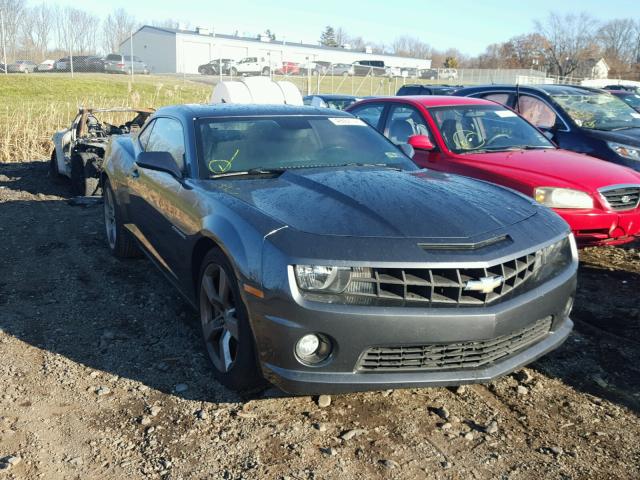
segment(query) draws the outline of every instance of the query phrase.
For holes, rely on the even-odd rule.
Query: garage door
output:
[[[182,55],[184,71],[186,73],[198,73],[198,66],[208,62],[210,59],[210,44],[185,41],[183,43],[183,51],[178,53]],[[178,65],[178,66],[180,70],[180,65]]]

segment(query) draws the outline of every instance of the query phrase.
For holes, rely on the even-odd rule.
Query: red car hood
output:
[[[458,156],[461,160],[470,161],[475,168],[481,168],[489,173],[494,172],[503,176],[508,176],[533,186],[539,186],[578,187],[583,190],[594,191],[605,186],[620,184],[640,184],[640,175],[631,169],[582,154],[559,149],[549,149],[545,150],[534,150],[469,154]]]

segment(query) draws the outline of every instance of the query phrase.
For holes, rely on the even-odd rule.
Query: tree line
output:
[[[327,26],[321,34],[319,43],[328,46],[348,46],[353,49],[365,51],[367,47],[374,53],[384,53],[416,58],[431,59],[433,68],[448,67],[505,69],[531,69],[542,70],[552,75],[565,76],[584,74],[584,68],[603,57],[610,68],[610,74],[630,78],[640,78],[640,19],[622,18],[603,22],[585,13],[559,15],[551,11],[546,17],[535,21],[531,32],[516,36],[500,43],[488,45],[482,55],[468,56],[454,48],[443,50],[436,49],[418,37],[400,36],[389,44],[368,42],[359,37],[352,37],[341,27]]]

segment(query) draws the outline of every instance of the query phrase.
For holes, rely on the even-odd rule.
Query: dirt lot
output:
[[[65,186],[55,186],[48,180],[46,163],[0,164],[0,478],[89,479],[155,478],[294,479],[434,478],[467,479],[640,479],[640,248],[598,248],[582,252],[579,293],[575,311],[576,331],[562,348],[515,375],[485,386],[363,393],[333,397],[331,405],[322,409],[312,397],[285,397],[273,389],[249,398],[236,396],[213,381],[200,340],[195,315],[147,260],[120,262],[109,255],[103,238],[101,205],[72,206],[67,203]]]

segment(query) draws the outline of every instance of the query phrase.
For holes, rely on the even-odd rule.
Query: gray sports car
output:
[[[411,147],[392,144],[372,128],[347,113],[309,107],[228,105],[176,105],[157,110],[139,133],[114,137],[106,154],[103,179],[105,224],[109,248],[120,258],[144,252],[199,312],[204,340],[218,380],[234,389],[254,388],[266,380],[291,393],[317,393],[486,382],[518,368],[562,344],[573,326],[569,317],[576,285],[577,253],[569,228],[556,214],[514,191],[467,178],[419,169],[410,161]]]

